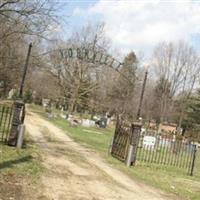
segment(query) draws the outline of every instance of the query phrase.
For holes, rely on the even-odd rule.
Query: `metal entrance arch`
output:
[[[83,60],[87,62],[96,63],[102,65],[106,65],[113,68],[114,69],[119,69],[119,68],[122,64],[122,63],[118,61],[111,56],[102,52],[98,51],[95,51],[91,49],[83,47],[81,48],[77,47],[79,48],[74,48],[60,49],[58,50],[59,52],[62,59],[73,58],[77,58],[81,60]],[[57,50],[53,50],[56,51],[58,51]]]
[[[121,75],[122,77],[132,85],[134,85],[133,84],[129,78],[120,71],[120,67],[121,67],[125,64],[114,58],[110,55],[100,50],[96,50],[93,48],[86,47],[82,46],[76,46],[78,47],[61,48],[48,51],[40,54],[36,56],[34,56],[35,58],[40,57],[42,57],[46,55],[50,55],[52,53],[58,53],[61,59],[76,59],[84,61],[89,63],[94,64],[104,65],[111,68]]]

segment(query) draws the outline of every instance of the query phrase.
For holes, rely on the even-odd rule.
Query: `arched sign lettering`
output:
[[[122,63],[118,61],[109,55],[108,54],[104,54],[100,52],[95,51],[84,48],[69,48],[67,49],[60,49],[60,54],[62,59],[71,58],[77,58],[81,60],[84,60],[88,62],[94,63],[98,63],[102,65],[107,65],[112,67],[113,68],[118,69],[122,64]]]

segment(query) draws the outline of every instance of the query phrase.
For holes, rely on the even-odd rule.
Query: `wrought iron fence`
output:
[[[126,125],[123,121],[118,119],[117,122],[112,144],[111,153],[112,156],[126,163],[126,164],[130,162],[133,166],[136,163],[158,164],[160,166],[170,166],[183,169],[190,175],[193,175],[197,150],[197,146],[192,142],[183,137],[167,133],[160,133],[153,131],[149,131],[141,132],[141,124],[137,130],[133,124]]]
[[[193,174],[194,164],[195,164],[196,150],[196,145],[194,144],[190,141],[181,137],[177,138],[173,135],[161,134],[154,132],[150,132],[146,131],[148,132],[142,133],[140,134],[138,142],[138,148],[136,158],[136,160],[140,162],[151,163],[162,165],[172,166],[185,169],[191,175]]]
[[[3,142],[7,142],[9,136],[9,132],[11,127],[11,123],[13,114],[13,107],[10,105],[1,105],[0,103],[0,141]]]

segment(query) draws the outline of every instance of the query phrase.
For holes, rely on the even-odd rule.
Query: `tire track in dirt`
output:
[[[27,130],[34,140],[40,147],[42,153],[43,165],[47,168],[47,172],[43,174],[42,180],[44,195],[41,199],[56,200],[161,200],[174,199],[174,197],[163,192],[141,183],[139,183],[130,178],[120,171],[113,168],[94,152],[90,151],[74,141],[65,134],[65,132],[55,126],[34,113],[29,112],[26,117],[26,126]]]

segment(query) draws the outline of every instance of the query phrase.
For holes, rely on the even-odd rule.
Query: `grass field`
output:
[[[22,149],[17,149],[13,147],[8,146],[4,144],[0,143],[0,199],[4,200],[11,199],[28,199],[27,194],[34,192],[35,187],[38,183],[39,178],[44,169],[41,165],[40,157],[38,148],[33,144],[29,138],[27,138],[26,146]]]
[[[143,181],[151,185],[161,189],[165,191],[170,192],[175,194],[183,199],[194,200],[200,200],[200,156],[197,156],[196,165],[193,177],[187,175],[185,170],[182,170],[178,168],[161,165],[151,164],[152,163],[146,164],[141,162],[137,162],[135,167],[128,168],[121,162],[114,158],[108,153],[110,143],[113,135],[114,129],[85,128],[80,126],[76,127],[70,127],[67,121],[59,117],[50,120],[51,122],[65,131],[71,137],[76,141],[86,146],[96,150],[99,154],[107,160],[113,167],[117,168],[138,180],[139,181]],[[48,120],[47,115],[41,107],[33,105],[29,107],[35,112],[39,114],[43,117]]]

